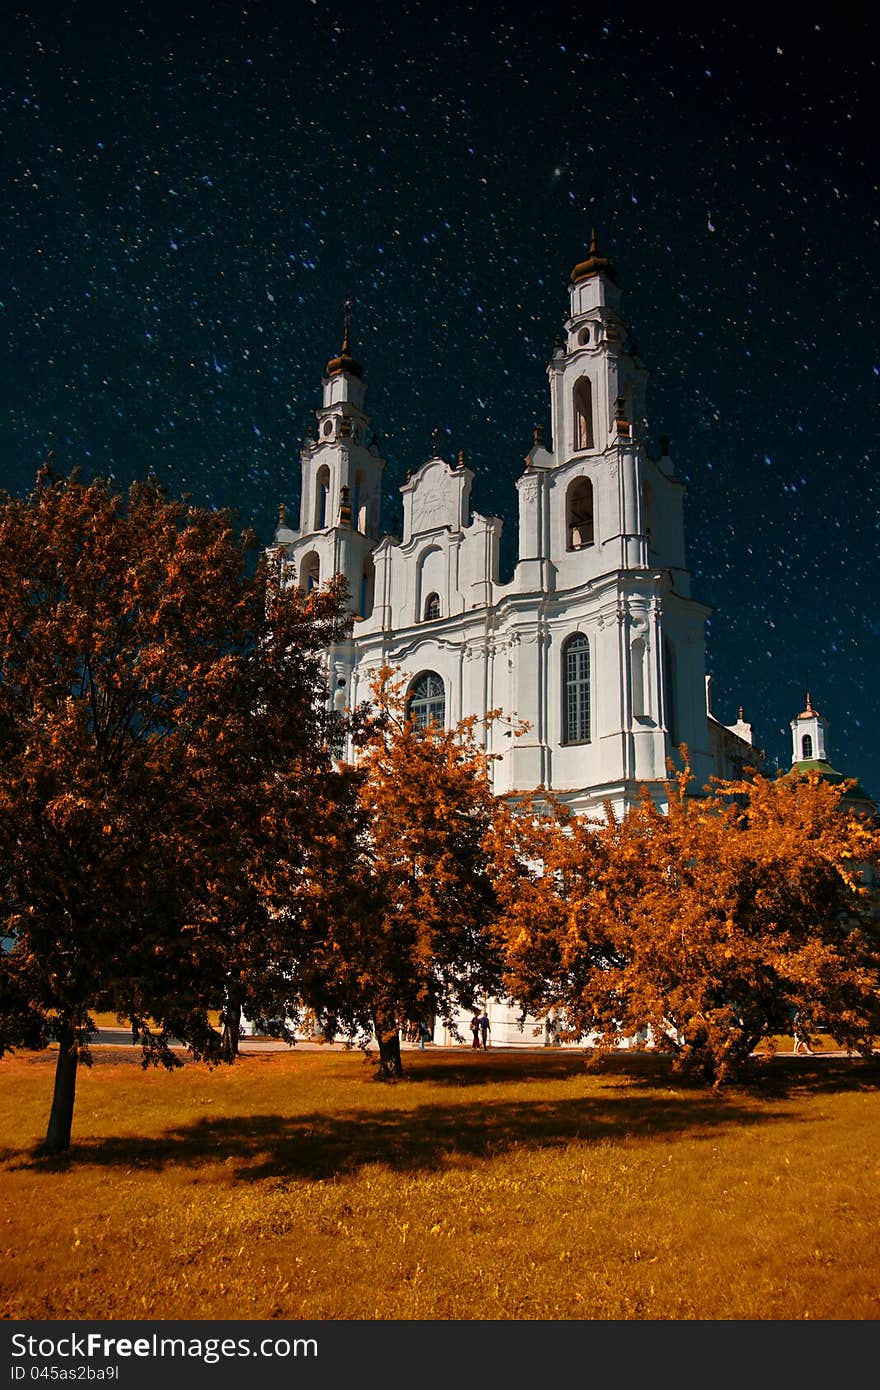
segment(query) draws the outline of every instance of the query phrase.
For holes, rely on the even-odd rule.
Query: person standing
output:
[[[488,1039],[490,1031],[490,1023],[485,1006],[483,1011],[479,1018],[480,1033],[482,1044],[484,1050],[488,1049]]]
[[[480,1048],[480,1014],[475,1010],[470,1023],[470,1027],[472,1034],[472,1048],[476,1049]]]

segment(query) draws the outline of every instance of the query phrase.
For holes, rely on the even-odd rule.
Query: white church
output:
[[[410,712],[417,722],[457,720],[497,709],[528,729],[513,739],[502,721],[489,725],[486,736],[496,795],[547,787],[578,813],[601,816],[607,802],[622,816],[646,786],[664,808],[667,759],[687,743],[697,792],[714,776],[731,777],[762,760],[743,712],[728,726],[710,710],[704,627],[710,610],[692,596],[683,533],[683,488],[664,442],[656,458],[647,448],[645,412],[646,376],[622,316],[614,267],[598,250],[594,234],[588,253],[571,271],[569,315],[549,365],[551,439],[538,428],[519,480],[518,558],[509,583],[499,577],[500,520],[471,510],[472,473],[461,455],[454,462],[435,455],[410,475],[402,487],[402,535],[383,533],[380,512],[384,461],[370,435],[362,367],[351,355],[348,317],[340,353],[327,363],[317,423],[303,452],[299,528],[289,529],[283,505],[274,544],[292,581],[307,590],[340,573],[346,578],[354,619],[350,639],[328,653],[330,687],[339,708],[370,699],[372,675],[383,666],[397,667],[406,677]],[[805,710],[791,723],[793,770],[842,779],[828,761],[828,722],[813,708],[808,694]],[[543,1029],[500,1001],[488,1001],[493,1045],[533,1045]],[[876,813],[875,805],[858,786],[847,797],[852,804]],[[438,1026],[435,1042],[454,1040]]]
[[[578,812],[600,814],[608,801],[619,815],[636,802],[645,784],[663,805],[667,760],[682,742],[688,746],[697,789],[713,775],[730,776],[757,759],[749,723],[722,724],[708,708],[705,644],[707,607],[692,597],[683,534],[683,486],[665,447],[654,458],[644,439],[647,371],[630,343],[613,266],[597,249],[595,234],[588,253],[571,271],[569,315],[549,365],[550,440],[538,428],[519,480],[518,558],[510,582],[499,581],[500,520],[471,510],[472,473],[464,461],[431,457],[402,486],[402,535],[383,533],[380,512],[384,461],[370,438],[362,366],[351,356],[348,321],[340,353],[327,363],[317,423],[302,454],[300,527],[288,528],[283,507],[275,541],[294,582],[307,589],[340,572],[346,579],[354,616],[351,639],[330,652],[330,680],[338,707],[369,699],[371,674],[386,664],[405,673],[413,718],[447,723],[497,709],[529,729],[514,740],[498,722],[487,733],[496,794],[546,787]]]

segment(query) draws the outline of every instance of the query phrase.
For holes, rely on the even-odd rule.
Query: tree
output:
[[[29,498],[0,497],[0,748],[5,772],[0,797],[0,1048],[59,1042],[55,1088],[45,1147],[54,1152],[69,1146],[78,1062],[88,1062],[94,1011],[107,1008],[131,1020],[148,1062],[176,1065],[173,1038],[211,1062],[222,1056],[222,1039],[209,1020],[209,1010],[286,1001],[292,986],[263,882],[280,846],[291,876],[306,860],[312,832],[308,801],[317,792],[332,799],[331,716],[327,710],[320,652],[344,630],[339,589],[307,595],[283,584],[279,560],[261,564],[253,575],[229,514],[168,499],[154,480],[133,485],[125,499],[102,480],[57,479],[45,468]]]
[[[623,1036],[649,1029],[657,1048],[716,1083],[736,1075],[761,1040],[789,1030],[795,1013],[803,1030],[826,1031],[848,1050],[869,1052],[876,1023],[880,967],[880,928],[876,905],[863,880],[862,866],[877,860],[880,843],[876,826],[845,807],[846,784],[834,787],[812,772],[807,778],[750,779],[720,784],[704,799],[689,794],[687,769],[667,789],[669,808],[665,815],[645,792],[641,804],[619,823],[609,812],[603,825],[553,816],[531,825],[532,853],[543,860],[542,880],[517,896],[512,872],[501,880],[508,989],[534,1010],[563,1007],[571,1036],[597,1035],[600,1047],[613,1047]],[[532,898],[540,892],[543,910],[534,912]]]
[[[311,973],[303,988],[314,1008],[340,1028],[375,1032],[379,1049],[379,1074],[384,1078],[401,1076],[400,1031],[403,1024],[442,1018],[452,1027],[457,1007],[471,1007],[477,998],[500,985],[500,959],[490,932],[495,906],[487,840],[497,806],[489,784],[487,753],[475,740],[473,718],[448,731],[433,722],[420,729],[409,716],[401,680],[386,668],[376,678],[372,719],[353,771],[356,793],[347,830],[337,832],[348,847],[341,878],[322,874],[326,919],[306,954]]]

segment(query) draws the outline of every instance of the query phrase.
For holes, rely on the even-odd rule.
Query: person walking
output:
[[[472,1034],[472,1048],[480,1050],[480,1014],[475,1010],[470,1023],[470,1027]]]
[[[802,1028],[799,1014],[795,1014],[793,1021],[793,1028],[794,1044],[793,1051],[794,1055],[813,1055],[808,1039]]]
[[[479,1018],[479,1023],[482,1046],[485,1051],[488,1047],[488,1039],[490,1031],[490,1022],[485,1007]]]

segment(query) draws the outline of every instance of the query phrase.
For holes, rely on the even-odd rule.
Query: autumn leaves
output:
[[[0,900],[5,948],[0,959],[0,1047],[58,1041],[60,1053],[46,1148],[63,1150],[69,1143],[77,1064],[87,1059],[94,1010],[111,1010],[132,1023],[148,1061],[176,1066],[175,1039],[209,1061],[233,1054],[239,1009],[285,1014],[294,984],[289,963],[290,909],[308,855],[323,830],[337,775],[327,754],[336,730],[324,697],[323,652],[345,631],[338,585],[308,596],[283,586],[277,566],[264,561],[253,574],[229,515],[170,500],[153,481],[135,485],[124,498],[105,483],[56,478],[44,470],[31,497],[0,499],[0,745],[5,773],[0,793]],[[222,1035],[210,1023],[219,1007],[227,1024]]]
[[[503,872],[498,879],[506,990],[535,1012],[558,1009],[572,1038],[588,1037],[597,1048],[613,1047],[624,1037],[640,1039],[673,1056],[678,1065],[716,1083],[735,1077],[758,1044],[790,1031],[795,1013],[803,1030],[827,1032],[850,1051],[869,1051],[878,1027],[880,932],[877,897],[869,886],[880,843],[876,827],[845,807],[845,787],[830,785],[815,774],[717,784],[710,795],[694,796],[686,771],[666,787],[668,810],[664,813],[649,795],[620,823],[609,814],[601,825],[551,812],[510,815]],[[541,873],[523,865],[542,863]]]
[[[399,1028],[447,1021],[492,993],[542,1016],[552,1009],[564,1036],[608,1047],[635,1034],[716,1082],[733,1076],[760,1040],[787,1029],[795,1011],[803,1028],[830,1032],[848,1049],[866,1049],[877,1026],[878,918],[863,872],[878,856],[877,828],[846,809],[842,790],[816,778],[742,781],[696,797],[684,776],[668,785],[666,815],[649,796],[622,822],[575,820],[541,794],[511,806],[494,800],[478,724],[418,729],[408,717],[405,684],[393,671],[378,672],[371,703],[354,711],[335,711],[326,693],[326,656],[349,632],[341,580],[307,594],[286,582],[278,559],[251,566],[229,515],[171,500],[150,480],[119,496],[108,483],[61,479],[44,470],[29,498],[0,497],[0,925],[0,1048],[59,1043],[56,1089],[45,1145],[52,1152],[69,1146],[78,1063],[87,1060],[94,1011],[113,1010],[135,1028],[147,1062],[177,1065],[176,1040],[209,1062],[235,1058],[240,1015],[277,1019],[283,1033],[308,1007],[332,1030],[377,1037],[382,1076],[400,1074]],[[338,757],[347,736],[354,762]]]

